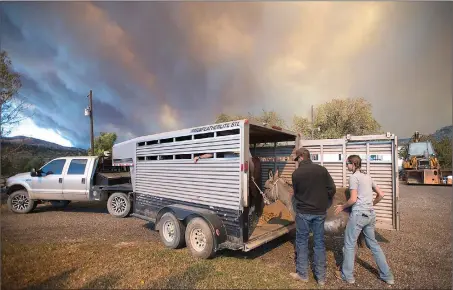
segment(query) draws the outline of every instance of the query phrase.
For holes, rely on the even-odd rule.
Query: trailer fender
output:
[[[156,217],[156,228],[159,228],[159,223],[162,216],[164,214],[167,212],[171,212],[180,220],[186,224],[191,218],[196,217],[202,217],[210,226],[216,241],[216,249],[219,245],[227,240],[227,236],[226,229],[223,223],[219,217],[213,211],[205,209],[178,204],[174,204],[172,205],[166,206],[160,209]]]

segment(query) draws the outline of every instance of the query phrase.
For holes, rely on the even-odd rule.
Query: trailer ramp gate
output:
[[[342,139],[300,140],[300,145],[308,149],[311,155],[312,161],[325,167],[332,176],[337,187],[349,187],[349,178],[351,174],[346,167],[346,161],[347,157],[354,154],[360,156],[362,160],[362,168],[366,173],[371,175],[376,184],[385,192],[385,197],[375,206],[376,216],[376,228],[399,230],[399,219],[398,204],[399,194],[397,137],[393,135],[387,134],[384,135],[348,136]]]

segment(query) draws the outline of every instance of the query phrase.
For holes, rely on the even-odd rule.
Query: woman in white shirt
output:
[[[341,279],[351,284],[355,282],[353,274],[355,254],[355,246],[360,232],[363,231],[367,246],[372,252],[379,269],[380,278],[385,282],[389,284],[394,284],[394,277],[388,265],[384,254],[375,237],[376,214],[373,207],[384,197],[384,193],[380,189],[374,182],[370,176],[361,171],[361,158],[356,155],[350,155],[347,160],[347,169],[353,173],[349,179],[349,183],[350,197],[346,204],[336,206],[335,214],[351,207],[348,223],[345,230],[344,236],[343,259],[341,270],[336,273],[337,278]],[[373,190],[377,195],[373,202]]]

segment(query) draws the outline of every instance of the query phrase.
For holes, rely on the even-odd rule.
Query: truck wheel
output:
[[[116,192],[109,196],[107,203],[107,207],[110,214],[115,217],[122,218],[123,218],[129,215],[131,208],[131,203],[128,197],[125,193],[119,192]]]
[[[174,249],[180,248],[184,246],[185,239],[184,241],[185,228],[184,224],[175,217],[173,213],[167,212],[161,218],[159,222],[159,234],[162,241],[166,247]]]
[[[70,202],[71,201],[65,200],[61,200],[63,201],[50,201],[50,202],[53,207],[60,208],[64,208],[68,206]]]
[[[36,201],[29,199],[28,191],[24,190],[18,190],[9,195],[7,202],[8,207],[12,212],[21,214],[25,214],[30,212],[34,209],[36,208]]]
[[[196,218],[191,219],[186,229],[185,238],[187,246],[190,250],[193,256],[204,259],[208,259],[213,257],[215,253],[214,236],[210,227],[205,220],[199,217],[194,217]]]

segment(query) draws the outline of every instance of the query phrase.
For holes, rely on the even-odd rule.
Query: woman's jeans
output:
[[[375,237],[375,233],[376,215],[374,210],[354,210],[350,213],[344,236],[343,260],[342,269],[342,278],[349,282],[354,282],[354,278],[353,274],[355,255],[355,248],[358,237],[361,231],[363,230],[367,247],[372,251],[374,258],[379,269],[380,278],[385,281],[389,281],[394,279],[386,260],[385,256]]]

